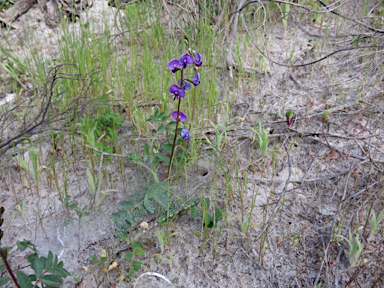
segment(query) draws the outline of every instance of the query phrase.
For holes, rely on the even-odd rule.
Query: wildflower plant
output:
[[[346,238],[340,235],[336,235],[336,237],[338,237],[342,238],[347,241],[347,242],[349,246],[349,262],[352,268],[357,262],[358,264],[359,258],[364,247],[364,245],[360,242],[359,238],[359,234],[357,232],[355,237],[353,237],[354,232],[353,234],[350,229],[349,234],[349,239]]]
[[[178,131],[179,123],[181,122],[185,122],[188,118],[186,114],[180,110],[181,102],[182,98],[186,97],[186,91],[191,89],[192,83],[196,88],[200,83],[200,74],[197,72],[199,67],[202,65],[202,57],[200,53],[193,51],[194,57],[189,54],[184,54],[178,59],[172,59],[168,64],[168,68],[174,73],[180,72],[178,82],[177,80],[178,85],[173,85],[169,87],[169,91],[177,102],[177,110],[171,113],[173,119],[176,120],[176,125],[174,137],[167,175],[167,178],[169,178],[171,170],[173,160],[177,136],[179,132],[180,135],[184,140],[188,142],[191,137],[189,130],[185,127]],[[195,74],[193,78],[191,79],[186,78],[186,68],[191,65],[194,66]]]
[[[146,120],[155,123],[156,133],[153,139],[150,143],[144,145],[144,155],[142,156],[136,152],[131,153],[130,158],[133,162],[148,170],[152,173],[155,183],[146,186],[142,189],[132,194],[124,201],[119,204],[120,210],[112,214],[119,237],[124,238],[134,228],[138,218],[144,215],[149,214],[156,215],[156,219],[161,222],[165,222],[176,214],[181,210],[193,207],[199,203],[199,197],[193,196],[183,195],[170,186],[169,180],[171,176],[172,165],[176,158],[181,159],[186,153],[184,148],[189,141],[193,138],[190,131],[193,120],[194,108],[192,106],[192,116],[190,120],[187,114],[182,111],[182,99],[188,97],[188,92],[193,86],[196,97],[196,88],[200,83],[200,76],[198,69],[202,64],[202,58],[201,54],[190,49],[190,54],[184,54],[177,58],[170,60],[167,66],[176,77],[176,83],[169,86],[168,90],[169,94],[169,98],[175,102],[175,110],[169,114],[155,110],[154,114]],[[161,149],[156,144],[155,140],[158,134],[165,132],[169,143],[161,145]],[[161,166],[165,178],[164,182],[159,180],[157,163]],[[160,152],[160,149],[169,153],[169,156]],[[192,73],[188,72],[188,68],[192,68]],[[163,169],[167,164],[167,172]],[[148,160],[149,165],[145,164]]]
[[[263,129],[262,124],[262,119],[260,119],[258,130],[258,132],[255,128],[249,127],[248,128],[252,130],[257,136],[258,137],[253,137],[253,141],[257,140],[256,141],[264,157],[268,155],[269,134],[270,128]]]

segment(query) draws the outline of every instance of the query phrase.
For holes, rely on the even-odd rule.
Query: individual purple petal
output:
[[[179,64],[184,68],[188,67],[186,66],[188,65],[192,65],[194,62],[193,57],[191,55],[187,54],[183,54],[180,58],[179,60]]]
[[[196,52],[194,62],[197,67],[200,67],[202,64],[202,58],[200,53]]]
[[[195,76],[193,77],[192,82],[195,86],[199,85],[200,83],[200,76],[198,72],[197,72]]]
[[[183,122],[183,121],[187,120],[187,118],[186,114],[182,113],[184,112],[179,111],[179,121]],[[172,111],[172,118],[175,120],[177,120],[177,115],[178,111],[174,111],[173,113]]]
[[[180,64],[179,59],[172,59],[168,64],[168,68],[174,73],[180,69],[182,69],[183,66]]]
[[[188,129],[187,128],[183,128],[180,134],[182,138],[186,141],[189,141],[191,136]]]
[[[174,100],[178,99],[179,97],[183,98],[185,97],[185,93],[184,89],[181,88],[176,85],[173,85],[169,87],[169,92],[174,95]]]
[[[181,81],[181,79],[178,80],[178,85],[182,87],[184,90],[188,90],[191,89],[191,84],[187,81],[183,81],[183,85],[182,86],[180,85]]]

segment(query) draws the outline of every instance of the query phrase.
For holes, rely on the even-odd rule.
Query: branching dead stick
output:
[[[262,266],[251,257],[250,258],[250,253],[246,253],[246,251],[242,248],[240,248],[241,250],[244,254],[245,255],[260,269],[266,278],[269,283],[270,283],[272,287],[277,287],[269,278],[265,273],[265,272]],[[256,253],[253,248],[252,251],[255,255],[256,257]]]
[[[272,2],[273,2],[290,5],[298,7],[308,11],[308,12],[316,14],[319,13],[326,13],[329,11],[316,11],[309,8],[303,5],[298,4],[293,2],[282,1],[278,0],[266,0]],[[229,14],[233,14],[238,13],[240,12],[250,4],[257,2],[261,3],[257,0],[252,0],[245,3],[245,4],[238,9]]]
[[[278,202],[276,203],[273,211],[266,223],[263,230],[261,231],[259,235],[254,241],[258,241],[262,236],[268,229],[274,217],[275,217],[280,205],[284,199],[286,193],[286,189],[290,180],[292,172],[291,166],[291,162],[290,155],[285,145],[284,143],[284,148],[287,154],[287,159],[289,171],[287,180],[283,189],[282,192],[279,193],[280,195]]]
[[[243,24],[246,30],[247,34],[250,38],[252,43],[261,54],[265,57],[271,62],[280,66],[289,67],[302,67],[312,65],[316,63],[320,62],[326,59],[335,54],[345,51],[349,51],[358,49],[375,48],[384,48],[384,45],[370,46],[352,47],[340,49],[328,54],[325,56],[321,58],[311,62],[297,65],[290,65],[278,62],[273,60],[264,53],[255,42],[251,34],[250,33],[248,28],[245,22],[243,15],[239,12],[241,16]]]
[[[318,182],[332,179],[338,177],[347,173],[350,172],[350,168],[346,168],[348,169],[344,169],[339,172],[326,176],[318,178],[308,179],[309,180],[304,179],[300,180],[291,180],[288,182],[293,183],[305,183]],[[259,182],[270,183],[272,179],[264,178],[256,178],[248,177],[248,179],[257,181]],[[370,161],[368,160],[364,160],[353,166],[352,165],[352,169],[354,169],[358,166],[366,163]],[[292,191],[299,188],[303,187],[305,185],[301,185],[301,186],[291,189],[285,192],[287,192]]]
[[[373,162],[384,164],[384,161],[378,160],[368,159],[365,157],[363,157],[351,154],[348,154],[344,152],[340,149],[330,145],[329,146],[332,150],[338,151],[337,152],[342,155],[346,155],[357,159],[364,160],[371,160]],[[328,147],[328,145],[328,144],[322,141],[316,137],[309,137],[309,138],[318,142]]]
[[[344,201],[349,200],[356,197],[362,193],[363,193],[374,186],[378,184],[383,182],[384,180],[384,179],[378,181],[374,183],[373,183],[357,192],[353,195],[352,195],[344,200]]]
[[[167,12],[171,18],[172,20],[183,34],[184,34],[184,38],[185,36],[188,40],[188,36],[184,30],[185,29],[182,29],[171,13],[168,8],[166,3],[165,0],[162,0],[164,6]]]
[[[340,49],[328,54],[325,56],[321,58],[311,62],[297,65],[292,65],[281,63],[271,59],[270,57],[266,55],[256,43],[253,38],[249,31],[249,30],[245,22],[243,15],[239,12],[241,16],[242,20],[248,36],[250,37],[252,43],[260,53],[261,54],[265,57],[271,62],[280,66],[295,68],[296,67],[302,67],[312,65],[322,61],[326,59],[335,54],[345,51],[349,51],[358,49],[379,48],[384,48],[384,45],[370,46],[353,47],[345,48]]]
[[[353,170],[351,166],[349,169],[350,170],[346,178],[343,194],[341,201],[340,201],[336,212],[334,216],[334,217],[330,234],[331,238],[333,236],[333,232],[339,212],[340,212],[347,190],[349,178]],[[326,257],[323,257],[318,273],[313,286],[315,288],[319,280],[324,263],[326,259]],[[326,248],[324,252],[324,255],[327,255],[330,245],[332,241],[329,241]],[[360,162],[359,165],[361,164]]]
[[[305,182],[316,182],[323,181],[335,178],[345,174],[349,172],[350,172],[350,168],[347,168],[337,173],[331,174],[331,175],[319,178],[317,178],[305,180],[299,181],[301,180],[295,181],[290,181],[293,182],[298,182],[296,183]],[[364,160],[357,164],[352,167],[352,169],[356,168],[357,166],[368,162],[368,160]]]
[[[215,287],[219,288],[219,286],[215,284],[207,273],[201,266],[197,265],[198,268],[201,269],[206,276],[209,280]]]
[[[357,98],[362,94],[357,95],[356,97],[357,99],[352,100],[347,102],[347,103],[336,106],[326,110],[330,112],[328,113],[333,113],[337,111],[339,111],[352,106],[367,99],[381,95],[382,96],[384,96],[383,91],[384,93],[384,89],[374,93],[367,93],[367,95],[361,98]],[[307,120],[310,118],[322,115],[323,111],[322,112],[311,114],[304,117],[297,117],[296,116],[295,121],[302,120]],[[280,120],[278,121],[271,121],[264,124],[265,125],[269,125],[279,123],[284,123],[287,121],[285,120]]]
[[[292,2],[277,0],[264,0],[266,1],[278,3],[288,5],[294,6],[300,8],[301,8],[307,11],[311,14],[323,14],[331,12],[332,13],[347,20],[352,22],[369,30],[380,33],[384,33],[384,30],[380,29],[377,29],[366,24],[360,22],[351,18],[342,15],[332,10],[334,10],[335,9],[330,9],[321,1],[317,1],[321,3],[324,7],[325,5],[326,10],[322,11],[318,11],[314,10],[311,9],[306,6],[296,3]],[[259,1],[255,0],[251,0],[251,1],[246,2],[242,7],[237,10],[232,12],[230,15],[235,13],[239,13],[248,5]]]
[[[323,136],[325,133],[325,136],[330,137],[332,137],[344,139],[352,139],[350,140],[359,139],[366,139],[378,136],[380,136],[384,135],[384,132],[380,133],[373,134],[369,135],[354,137],[345,136],[338,134],[327,133],[311,132],[301,132],[291,128],[288,129],[302,136]],[[280,135],[278,134],[271,134],[274,135]]]
[[[384,30],[380,29],[377,29],[372,27],[368,25],[353,19],[346,16],[344,16],[334,11],[329,11],[336,15],[347,20],[351,21],[356,24],[365,28],[372,31],[380,33],[384,33]],[[326,4],[321,1],[317,1],[319,2],[324,6],[327,8]]]

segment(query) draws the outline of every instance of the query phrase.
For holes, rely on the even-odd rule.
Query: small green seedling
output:
[[[124,258],[127,261],[132,263],[132,267],[130,268],[128,273],[128,277],[132,277],[135,273],[136,272],[141,269],[142,263],[141,261],[133,260],[133,257],[136,256],[141,256],[145,255],[145,251],[144,251],[142,246],[141,243],[137,242],[133,242],[132,244],[133,248],[133,251],[129,253],[126,254]]]
[[[330,112],[328,110],[324,110],[322,116],[322,122],[325,123],[329,122],[329,118]]]
[[[289,110],[286,114],[287,125],[290,126],[295,117],[293,110]]]
[[[177,232],[167,233],[166,232],[166,231],[157,230],[157,234],[161,250],[161,254],[163,254],[165,250],[165,245],[170,242],[171,237],[176,235],[178,234]]]
[[[364,247],[360,241],[359,239],[359,235],[357,232],[355,237],[353,237],[353,235],[351,231],[349,231],[349,240],[346,238],[340,235],[338,235],[336,236],[344,239],[348,242],[349,246],[349,261],[351,266],[354,266],[358,261],[361,253]]]
[[[69,204],[70,199],[71,197],[70,195],[66,195],[64,199],[60,197],[59,200],[61,202],[62,202],[66,209],[72,210],[76,208],[77,208],[77,203],[73,203]]]
[[[380,225],[380,223],[384,215],[384,208],[380,213],[377,218],[374,210],[372,210],[372,214],[371,229],[368,239],[369,242],[380,230],[384,225],[384,224]]]
[[[210,202],[208,198],[203,197],[201,202],[202,206],[202,209],[200,210],[195,207],[191,207],[191,217],[194,218],[198,216],[199,216],[199,211],[202,211],[203,223],[206,228],[210,228],[217,227],[218,220],[223,216],[223,211],[219,208],[216,209],[213,215],[210,215],[208,212],[210,206]]]
[[[253,137],[253,141],[256,141],[264,157],[268,155],[269,134],[270,128],[263,129],[262,126],[262,119],[260,119],[258,130],[258,132],[256,129],[249,126],[247,127],[250,129],[258,136]]]

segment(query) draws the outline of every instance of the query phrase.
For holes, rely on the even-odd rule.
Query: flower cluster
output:
[[[197,71],[198,67],[202,66],[202,58],[200,53],[194,51],[194,57],[189,54],[184,54],[178,59],[172,59],[168,64],[168,68],[174,73],[181,70],[181,76],[176,85],[169,86],[169,92],[171,93],[175,100],[179,100],[178,110],[172,113],[172,118],[178,122],[180,121],[183,122],[187,120],[187,116],[184,112],[180,111],[180,102],[182,97],[183,99],[186,95],[186,91],[191,89],[192,85],[197,86],[200,84],[200,75]],[[183,73],[187,66],[194,64],[196,72],[192,80],[183,78]],[[191,136],[187,128],[183,128],[180,134],[183,139],[189,141]]]

